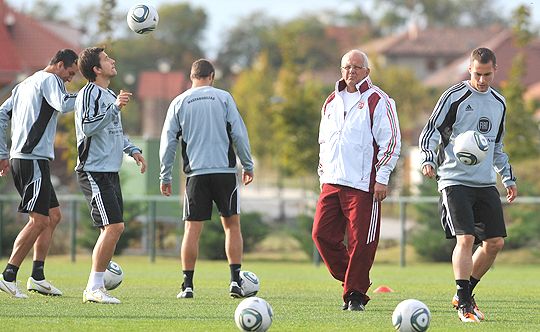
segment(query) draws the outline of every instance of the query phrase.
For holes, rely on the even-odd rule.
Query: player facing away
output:
[[[470,79],[459,83],[446,90],[441,96],[419,138],[419,145],[422,156],[422,172],[425,177],[437,179],[438,189],[441,193],[440,202],[441,222],[448,238],[456,238],[456,244],[452,256],[452,262],[457,291],[451,302],[458,311],[459,318],[464,322],[477,322],[484,319],[484,314],[479,310],[472,292],[480,280],[491,267],[499,251],[503,248],[506,232],[501,202],[496,186],[496,172],[500,175],[507,192],[507,201],[511,203],[517,196],[516,180],[507,155],[503,150],[503,140],[505,129],[506,106],[504,97],[491,87],[497,67],[495,54],[488,48],[477,48],[471,53],[469,69]],[[459,134],[469,130],[474,130],[483,134],[489,142],[489,149],[486,158],[476,166],[466,165],[458,161],[453,151],[454,140]],[[474,252],[473,248],[475,244],[480,244]]]
[[[77,55],[73,50],[64,49],[57,52],[44,69],[25,79],[14,88],[11,95],[0,107],[0,177],[8,174],[11,165],[15,186],[22,200],[17,211],[29,214],[29,221],[20,232],[15,240],[12,253],[4,270],[0,275],[0,289],[15,298],[27,298],[28,296],[19,289],[16,280],[19,268],[30,249],[34,247],[32,275],[27,280],[27,290],[47,295],[62,295],[62,292],[45,279],[44,265],[54,231],[61,219],[60,207],[51,180],[49,163],[54,159],[54,142],[56,131],[58,113],[65,113],[73,111],[76,95],[66,92],[65,82],[69,82],[77,72]],[[6,131],[10,120],[12,145],[9,154],[7,147]]]
[[[401,136],[395,102],[371,81],[368,56],[360,50],[350,50],[341,57],[341,79],[336,82],[335,89],[327,98],[322,107],[319,136],[320,147],[318,173],[320,177],[321,192],[317,203],[312,232],[312,238],[331,275],[342,283],[343,310],[364,311],[366,305],[370,299],[367,292],[371,284],[369,274],[373,264],[379,240],[381,203],[387,196],[390,176],[397,163],[401,148]],[[347,238],[347,245],[343,242]]]
[[[204,225],[203,221],[211,219],[213,201],[217,204],[225,234],[225,249],[229,264],[231,276],[229,292],[231,297],[243,297],[240,275],[243,247],[239,213],[239,203],[235,148],[243,167],[242,181],[246,186],[253,181],[253,165],[247,131],[232,96],[228,92],[213,87],[215,71],[212,63],[204,59],[199,59],[192,64],[190,78],[192,82],[192,87],[175,98],[170,104],[162,132],[160,145],[161,181],[161,193],[166,196],[171,196],[172,168],[178,144],[181,140],[183,163],[183,170],[187,177],[183,210],[183,217],[185,228],[181,250],[181,259],[184,278],[178,298],[193,298],[193,278],[195,265],[198,254],[199,238]]]
[[[76,168],[78,182],[87,201],[94,226],[101,230],[93,250],[91,271],[86,288],[83,293],[83,303],[90,302],[113,304],[119,304],[120,300],[110,295],[105,289],[103,277],[107,266],[113,255],[118,241],[124,229],[123,204],[119,175],[124,153],[132,157],[141,168],[141,174],[146,171],[146,163],[141,150],[132,144],[124,134],[121,121],[121,110],[129,102],[131,93],[121,90],[118,95],[108,88],[112,79],[117,75],[115,61],[107,55],[103,48],[91,47],[82,51],[79,56],[79,69],[88,82],[79,92],[76,102],[75,121],[77,140],[78,160]]]

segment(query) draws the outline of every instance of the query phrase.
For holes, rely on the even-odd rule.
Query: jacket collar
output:
[[[369,76],[368,74],[368,76],[358,83],[356,85],[357,90],[362,94],[363,93],[373,86],[373,85]],[[336,82],[336,92],[338,92],[343,91],[346,87],[346,82],[342,79],[340,79],[340,80]]]

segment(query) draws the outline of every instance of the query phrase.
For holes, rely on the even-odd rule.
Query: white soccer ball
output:
[[[116,288],[122,283],[123,279],[123,271],[119,264],[115,262],[111,261],[110,261],[105,271],[104,276],[104,285],[107,290],[112,290]]]
[[[485,158],[487,154],[489,147],[489,143],[485,136],[475,131],[471,130],[460,134],[455,138],[453,151],[459,161],[466,165],[475,165],[481,163]]]
[[[134,6],[128,11],[127,18],[127,23],[130,29],[135,32],[139,34],[146,34],[151,32],[155,30],[159,21],[159,16],[157,10],[153,6],[145,4],[139,4]]]
[[[263,332],[269,329],[273,320],[273,311],[271,306],[264,299],[257,297],[251,297],[243,300],[236,308],[234,316],[237,327],[242,331],[248,331]]]
[[[409,299],[401,302],[397,305],[392,315],[392,324],[397,331],[404,332],[420,332],[427,331],[430,323],[431,315],[428,307],[421,301],[414,299]]]
[[[241,286],[243,293],[243,297],[248,297],[256,295],[260,288],[260,281],[258,277],[257,277],[255,273],[248,271],[241,271],[240,273],[240,277],[242,281],[242,286]]]

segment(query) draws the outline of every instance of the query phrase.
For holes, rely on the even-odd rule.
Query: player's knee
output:
[[[48,227],[50,223],[50,221],[49,217],[43,215],[37,214],[33,214],[32,213],[29,219],[29,224],[31,228],[37,229],[41,232],[42,231]]]
[[[50,225],[56,227],[60,222],[62,218],[62,215],[60,211],[59,210],[57,211],[51,210],[49,216]]]
[[[124,223],[114,223],[116,224],[111,224],[105,227],[105,231],[111,235],[112,235],[116,237],[120,237],[120,236],[123,232],[124,231],[125,227]]]
[[[485,250],[490,254],[496,254],[503,249],[504,245],[504,238],[500,237],[502,238],[497,238],[491,239],[485,243]]]

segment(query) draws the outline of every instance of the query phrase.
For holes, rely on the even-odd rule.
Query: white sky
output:
[[[188,0],[183,2],[189,2],[194,6],[204,8],[208,16],[208,24],[206,34],[206,45],[202,46],[211,53],[215,53],[219,45],[220,35],[229,28],[236,25],[238,19],[258,10],[266,12],[269,16],[286,20],[310,12],[317,12],[329,8],[341,12],[347,11],[359,4],[367,10],[372,10],[372,0]],[[526,4],[531,6],[533,12],[532,17],[535,27],[540,21],[540,0],[495,0],[497,7],[506,12],[504,16],[509,16],[512,10],[520,4]],[[133,5],[140,3],[147,3],[159,8],[160,4],[183,1],[173,0],[117,0],[117,8],[126,12]],[[69,6],[64,5],[66,15],[74,15],[77,11],[77,5],[92,3],[100,4],[102,0],[69,0]],[[30,8],[34,0],[4,0],[15,9]],[[57,3],[66,2],[65,0],[50,0]]]

